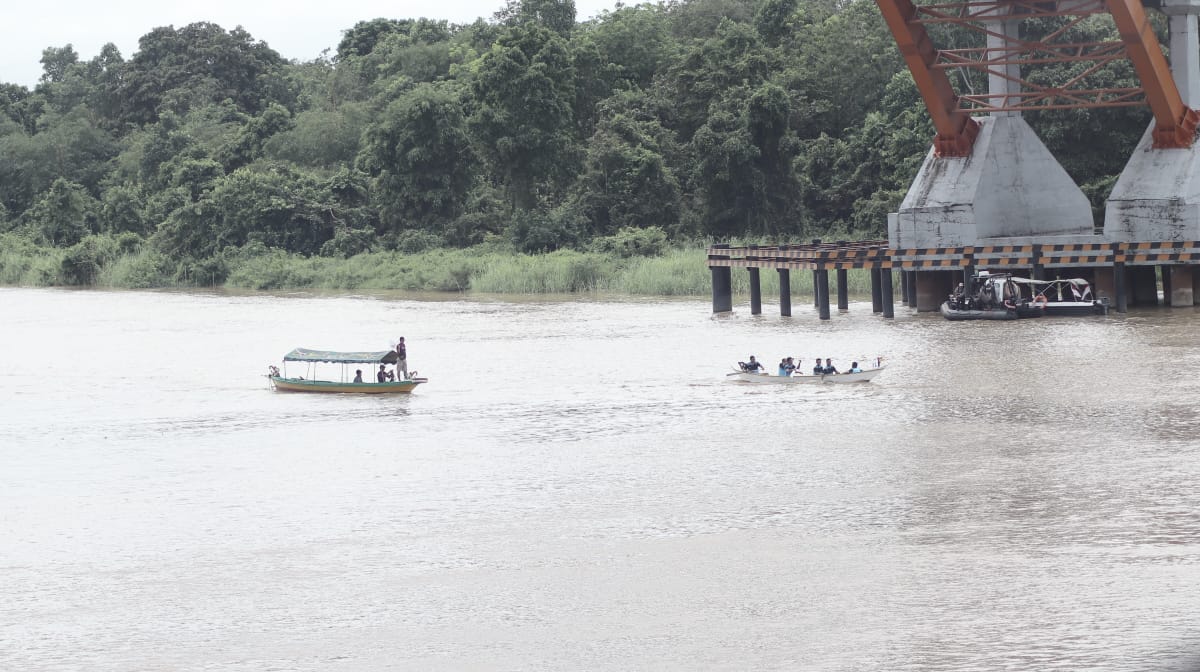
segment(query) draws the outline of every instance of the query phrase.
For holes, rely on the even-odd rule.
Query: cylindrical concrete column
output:
[[[881,285],[882,313],[884,318],[894,318],[894,299],[892,270],[889,268],[881,269]]]
[[[900,289],[902,305],[909,305],[909,272],[902,270],[900,272]]]
[[[828,321],[831,317],[830,313],[829,294],[828,269],[820,269],[816,271],[818,278],[817,286],[819,319]]]
[[[917,298],[917,271],[907,271],[909,277],[908,286],[908,303],[910,307],[917,308],[918,303]]]
[[[843,311],[848,309],[848,283],[847,270],[839,267],[836,271],[836,280],[837,302],[838,310]]]
[[[815,269],[812,272],[813,300],[813,304],[814,308],[819,308],[820,302],[820,296],[818,288],[819,282],[819,271]]]
[[[761,300],[760,268],[748,268],[749,275],[751,315],[758,315],[762,313]]]
[[[790,270],[785,268],[777,269],[779,277],[780,311],[780,316],[790,317],[792,314],[790,276]]]
[[[732,312],[732,284],[731,267],[710,267],[712,279],[712,297],[713,313]]]
[[[1123,314],[1127,312],[1127,286],[1126,271],[1124,262],[1114,262],[1113,268],[1113,272],[1116,307],[1116,311]]]
[[[875,267],[870,269],[872,306],[873,313],[878,313],[882,312],[882,299],[881,276],[881,269]]]

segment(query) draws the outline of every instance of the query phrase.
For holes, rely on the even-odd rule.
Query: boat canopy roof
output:
[[[1008,280],[1017,284],[1038,285],[1051,285],[1060,283],[1080,286],[1089,285],[1087,280],[1080,278],[1063,278],[1052,280],[1037,280],[1019,277],[1009,277]]]
[[[382,363],[391,364],[398,361],[398,355],[394,350],[382,351],[364,351],[348,352],[326,351],[303,348],[296,348],[284,356],[283,361],[340,363],[346,364],[353,363]]]

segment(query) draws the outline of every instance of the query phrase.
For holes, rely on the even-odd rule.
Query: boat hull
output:
[[[887,367],[882,366],[878,368],[865,370],[857,373],[850,373],[819,375],[802,375],[782,376],[759,373],[736,372],[727,375],[731,380],[759,384],[793,385],[816,384],[841,384],[870,382]]]
[[[410,393],[419,385],[427,381],[427,379],[419,378],[400,381],[379,383],[362,383],[310,380],[269,376],[270,380],[276,391],[291,392],[368,394],[399,394]]]
[[[1049,316],[1080,316],[1103,315],[1107,314],[1108,310],[1108,305],[1100,301],[1066,302],[1057,302],[1051,301],[1045,305],[1045,314]]]
[[[1043,314],[1042,310],[1026,306],[1014,309],[1002,308],[971,310],[952,309],[948,301],[941,304],[941,313],[945,319],[954,321],[967,320],[1010,320],[1039,317]]]

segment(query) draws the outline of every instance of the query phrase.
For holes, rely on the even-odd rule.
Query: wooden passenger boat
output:
[[[371,382],[353,382],[353,378],[347,381],[347,366],[354,364],[385,365],[398,362],[397,352],[392,351],[336,352],[297,348],[284,356],[284,372],[280,371],[277,367],[271,366],[268,378],[276,391],[297,392],[328,393],[388,394],[409,393],[421,384],[428,382],[427,378],[416,377],[414,370],[406,379],[374,383],[376,373],[374,369],[365,372],[364,378],[370,377]],[[341,380],[323,380],[314,375],[318,364],[342,364]],[[286,370],[288,362],[305,364],[307,376],[289,376]]]
[[[810,374],[785,376],[737,371],[726,375],[729,379],[749,383],[790,385],[820,383],[842,384],[849,383],[861,383],[870,382],[885,369],[887,365],[882,365],[876,368],[867,369],[854,373],[825,374],[819,375]]]

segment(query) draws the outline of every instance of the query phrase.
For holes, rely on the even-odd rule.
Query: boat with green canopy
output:
[[[276,366],[269,366],[268,378],[275,390],[293,392],[382,394],[409,393],[419,385],[428,382],[428,378],[418,378],[415,371],[410,372],[407,378],[376,382],[377,370],[370,370],[364,373],[371,382],[364,382],[358,377],[349,376],[349,365],[367,364],[384,368],[399,361],[396,350],[344,352],[296,348],[283,357],[284,368],[282,372]],[[319,364],[341,364],[341,377],[339,381],[321,379],[318,372]],[[290,376],[287,371],[288,362],[304,364],[306,376]]]

